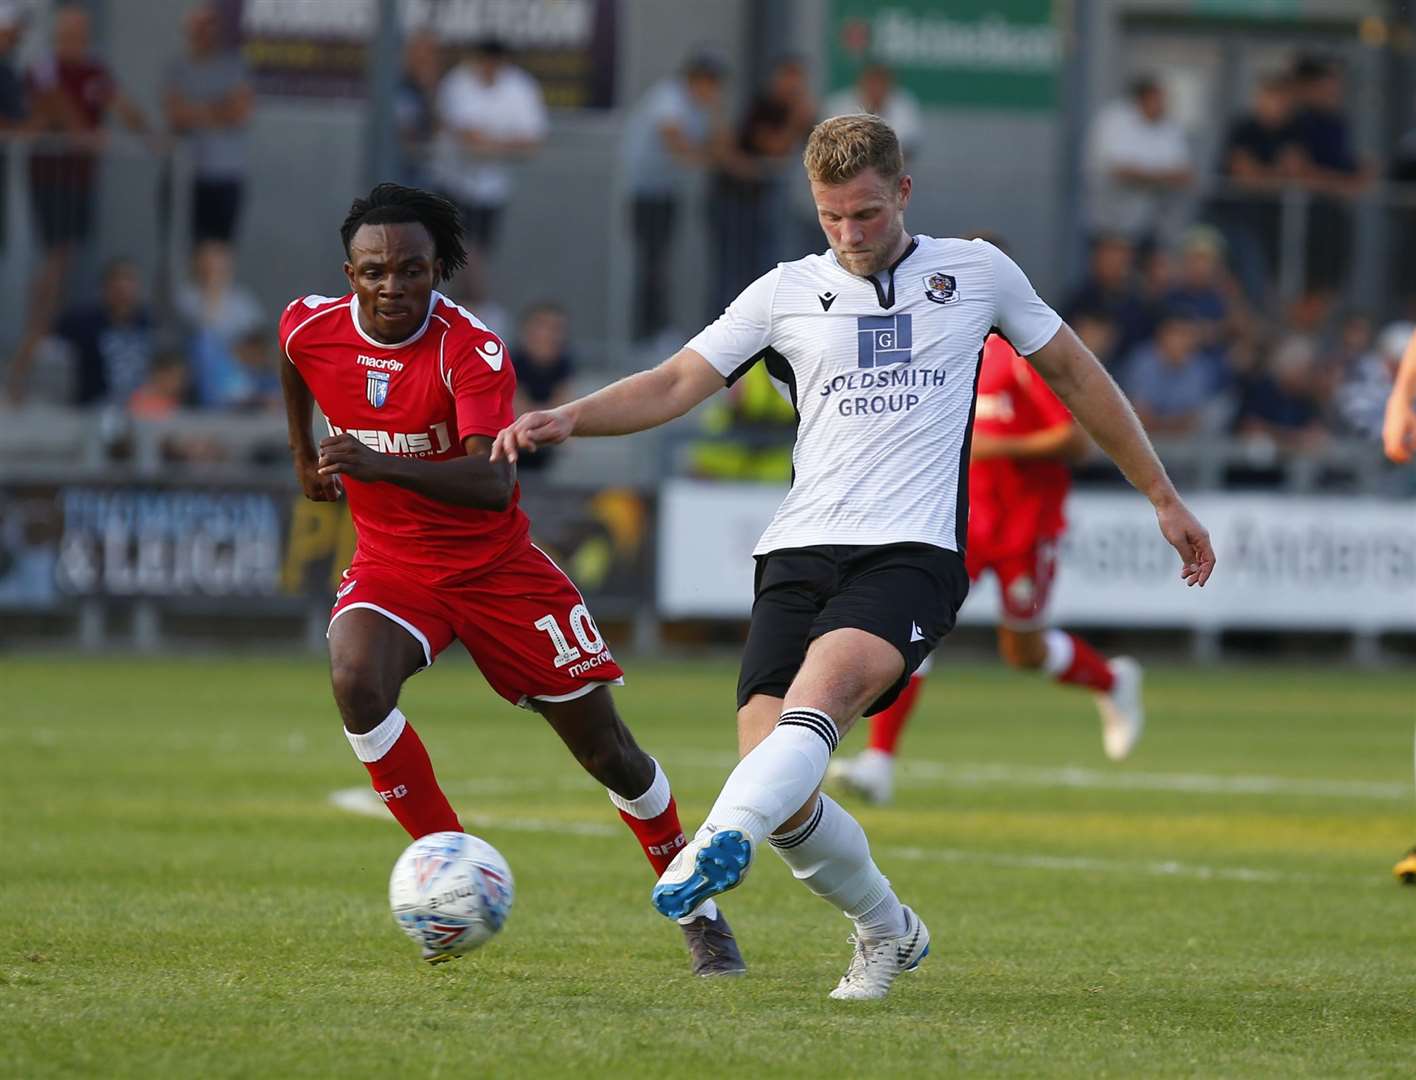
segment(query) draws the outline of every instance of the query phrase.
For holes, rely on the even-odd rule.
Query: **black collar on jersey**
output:
[[[888,276],[888,287],[883,287],[877,275],[870,275],[868,279],[875,289],[880,307],[887,309],[892,308],[895,302],[895,289],[894,274],[896,270],[918,247],[918,238],[911,237],[909,245],[901,254],[883,273]]]

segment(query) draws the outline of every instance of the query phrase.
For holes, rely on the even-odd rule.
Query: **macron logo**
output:
[[[361,354],[357,355],[357,363],[362,366],[382,371],[401,372],[405,365],[401,362],[395,359],[387,357],[376,357]]]
[[[505,355],[504,350],[500,343],[493,339],[482,345],[477,346],[475,350],[477,355],[495,371],[500,372]]]
[[[917,623],[912,623],[910,641],[912,643],[925,640],[925,636],[920,629]]]

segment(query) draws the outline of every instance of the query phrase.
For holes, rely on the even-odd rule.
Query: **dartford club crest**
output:
[[[388,396],[390,377],[390,373],[370,371],[367,374],[367,399],[373,407],[379,408],[383,406]]]
[[[947,304],[955,302],[958,298],[957,286],[955,277],[940,271],[934,271],[924,277],[925,293],[927,299],[938,304]]]

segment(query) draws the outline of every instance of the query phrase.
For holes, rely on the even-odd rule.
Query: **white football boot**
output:
[[[849,793],[873,805],[887,805],[893,800],[894,756],[882,751],[868,748],[856,757],[830,761],[826,775],[827,781],[838,785]]]
[[[876,1000],[884,998],[900,974],[914,970],[930,951],[930,937],[927,927],[909,907],[905,905],[906,932],[900,937],[867,943],[852,935],[850,939],[855,948],[849,967],[837,986],[829,995],[834,1000]]]
[[[1115,681],[1109,693],[1095,695],[1101,718],[1104,750],[1108,758],[1117,762],[1128,756],[1141,736],[1145,722],[1142,694],[1143,671],[1138,662],[1128,657],[1115,657],[1108,662]]]

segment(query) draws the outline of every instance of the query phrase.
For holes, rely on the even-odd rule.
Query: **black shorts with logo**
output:
[[[905,687],[912,674],[953,626],[970,584],[960,554],[923,543],[885,545],[824,545],[774,551],[756,558],[755,597],[738,687],[739,708],[755,694],[784,697],[813,640],[835,629],[859,628],[892,643],[906,661],[901,677],[865,711],[867,716],[887,708]]]

